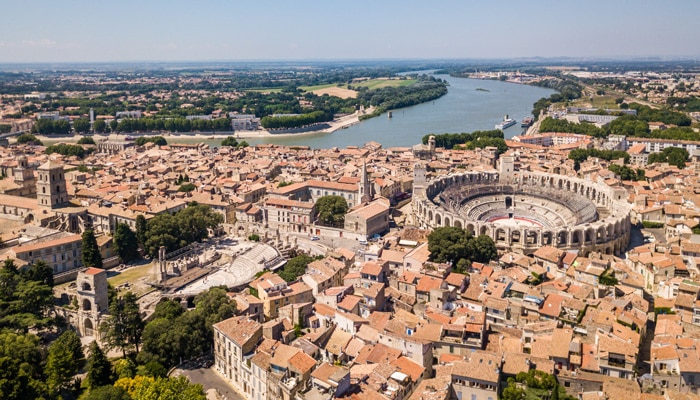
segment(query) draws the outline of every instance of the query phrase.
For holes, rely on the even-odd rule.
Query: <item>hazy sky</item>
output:
[[[191,1],[171,0],[5,1],[0,2],[0,62],[165,61],[230,60],[378,59],[405,58],[492,58],[572,56],[577,57],[700,56],[700,0],[551,0],[448,0],[444,1],[380,0],[367,1],[307,0]]]

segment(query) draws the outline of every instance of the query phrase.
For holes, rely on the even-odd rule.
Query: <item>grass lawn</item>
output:
[[[245,91],[249,92],[268,93],[274,93],[281,92],[282,88],[255,88],[251,89],[246,89]]]
[[[366,87],[370,89],[376,89],[386,87],[396,87],[407,86],[412,84],[417,80],[413,79],[408,79],[402,80],[398,79],[378,78],[376,79],[372,79],[365,81],[351,84],[352,86],[359,87],[359,86]]]
[[[303,91],[313,91],[337,86],[337,84],[321,84],[323,85],[305,86],[300,86],[299,89]],[[341,87],[346,87],[346,85],[341,83]]]
[[[108,278],[108,282],[112,284],[115,288],[127,282],[129,282],[132,286],[132,288],[138,283],[140,278],[146,277],[150,275],[152,271],[153,263],[143,265],[129,268],[129,269],[121,271],[109,271],[109,275],[113,276]],[[112,274],[116,273],[116,275],[113,275]]]

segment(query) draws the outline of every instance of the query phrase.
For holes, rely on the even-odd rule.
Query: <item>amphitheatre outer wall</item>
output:
[[[501,172],[471,172],[441,176],[425,182],[425,167],[416,166],[414,177],[413,209],[416,225],[422,228],[432,228],[451,226],[465,229],[473,235],[487,234],[494,240],[499,250],[530,254],[543,246],[551,246],[565,250],[576,250],[585,255],[593,251],[609,254],[619,255],[625,251],[629,242],[631,226],[630,219],[630,206],[627,202],[627,192],[623,189],[609,187],[604,184],[567,176],[526,171],[509,172],[501,166]],[[441,194],[447,190],[454,192],[467,191],[474,187],[486,188],[486,193],[478,193],[482,196],[501,196],[519,204],[510,209],[516,209],[523,205],[533,207],[537,202],[544,207],[554,204],[567,208],[566,213],[575,217],[557,217],[558,225],[553,226],[546,224],[539,226],[528,221],[503,224],[501,218],[479,219],[461,212],[460,207],[449,207]],[[570,203],[583,203],[579,208],[570,209]],[[456,199],[463,202],[471,198]]]

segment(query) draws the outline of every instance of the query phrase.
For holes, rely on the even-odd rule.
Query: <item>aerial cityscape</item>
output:
[[[700,54],[697,47],[699,3],[683,0],[670,5],[592,1],[583,5],[507,1],[489,4],[449,1],[438,7],[415,1],[354,4],[351,9],[314,0],[284,4],[161,1],[94,4],[82,1],[5,4],[0,40],[0,399],[162,400],[618,400],[700,400]]]

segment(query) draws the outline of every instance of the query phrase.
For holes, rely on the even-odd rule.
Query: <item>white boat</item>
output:
[[[506,114],[500,124],[495,125],[495,129],[503,130],[517,123],[516,122],[515,120],[511,118]]]

